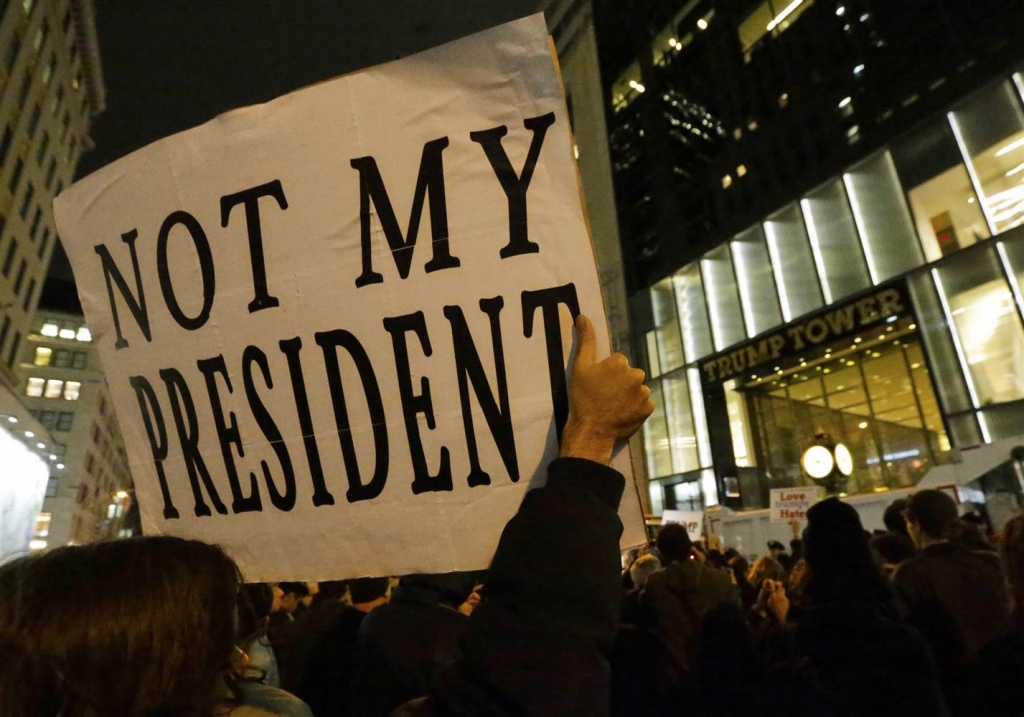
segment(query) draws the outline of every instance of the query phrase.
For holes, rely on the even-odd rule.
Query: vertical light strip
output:
[[[1024,75],[1019,72],[1013,74],[1013,80],[1023,103],[1024,101]]]
[[[878,272],[871,249],[866,226],[861,210],[860,205],[853,182],[853,176],[849,173],[845,173],[842,178],[848,195],[855,223],[867,264],[872,284],[877,285],[879,281]]]
[[[715,280],[709,281],[705,279],[703,282],[705,292],[708,303],[708,309],[712,325],[711,327],[714,346],[716,350],[721,350],[725,345],[725,340],[722,334],[722,326],[718,310],[718,304],[713,287]],[[702,268],[714,261],[709,259],[704,259],[700,261]],[[711,273],[710,268],[703,273]]]
[[[962,136],[961,130],[953,112],[948,112],[947,117],[975,192],[978,197],[990,234],[994,236],[997,233],[994,220],[990,210],[989,203],[982,190],[981,184],[976,172]]]
[[[966,359],[959,336],[939,273],[938,269],[934,268],[931,271],[943,311],[966,382],[972,403],[973,408],[979,408],[980,404],[971,372]]]
[[[764,227],[769,255],[773,271],[780,300],[784,321],[788,322],[792,320],[792,314],[784,280],[784,276],[781,270],[781,262],[777,244],[777,240],[774,229],[771,222],[764,222]]]
[[[733,241],[732,246],[732,251],[743,312],[748,335],[754,337],[757,333],[753,315],[753,308],[749,294],[752,284],[743,255],[743,249],[740,241]]]
[[[694,425],[696,435],[699,460],[702,468],[710,468],[714,465],[710,447],[709,435],[703,398],[700,371],[696,368],[691,368],[686,370],[690,394],[690,398],[693,411]]]
[[[984,413],[981,410],[976,413],[978,424],[980,428],[983,441],[987,444],[991,443],[992,441],[989,431]]]
[[[803,215],[805,226],[807,230],[810,241],[813,256],[826,304],[831,304],[833,299],[826,272],[818,234],[814,222],[810,202],[806,197],[800,201],[800,205]]]
[[[1019,313],[1024,317],[1024,298],[1016,275],[1012,267],[1005,249],[1004,243],[1000,242],[996,244],[997,251],[1011,287],[1011,290],[1018,308]]]
[[[691,311],[689,300],[686,295],[687,287],[682,276],[677,274],[672,277],[673,288],[677,309],[677,315],[680,326],[684,355],[684,363],[696,361],[697,355]]]

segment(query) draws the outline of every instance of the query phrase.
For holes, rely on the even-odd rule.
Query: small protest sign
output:
[[[250,580],[328,579],[484,568],[527,489],[542,484],[568,412],[566,373],[572,346],[572,317],[582,311],[594,319],[601,359],[609,347],[600,286],[581,200],[565,100],[542,16],[536,15],[397,61],[307,88],[260,106],[237,110],[140,150],[75,184],[55,200],[54,211],[123,429],[145,534],[175,534],[224,545]],[[625,451],[612,462],[630,480],[621,509],[626,547],[644,542],[644,527]]]
[[[821,492],[820,487],[801,487],[799,488],[789,488],[771,489],[770,494],[770,522],[776,523],[805,522],[807,510],[820,500]]]
[[[695,541],[702,537],[704,516],[703,512],[699,511],[664,510],[662,516],[662,525],[673,523],[679,524],[686,528],[690,538]]]

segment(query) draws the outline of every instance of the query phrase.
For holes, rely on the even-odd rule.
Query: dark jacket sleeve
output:
[[[474,612],[460,642],[461,658],[441,672],[433,698],[439,713],[451,715],[600,715],[608,713],[609,666],[605,653],[614,638],[621,601],[619,538],[623,529],[616,512],[624,487],[624,478],[615,470],[584,459],[562,458],[550,464],[547,486],[528,492],[515,517],[506,525],[488,575],[486,601]]]

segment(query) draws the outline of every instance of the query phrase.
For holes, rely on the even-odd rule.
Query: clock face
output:
[[[801,459],[801,463],[804,470],[812,479],[822,479],[829,475],[832,471],[835,463],[831,452],[824,446],[816,445],[809,448],[803,455]]]
[[[853,468],[853,461],[852,456],[848,448],[843,443],[838,443],[834,449],[836,465],[839,471],[845,476],[851,475]]]

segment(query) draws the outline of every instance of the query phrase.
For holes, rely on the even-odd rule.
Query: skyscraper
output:
[[[848,493],[877,493],[914,486],[933,467],[951,461],[951,450],[1013,438],[1024,432],[1024,7],[1014,0],[696,0],[600,1],[596,13],[635,352],[645,360],[657,410],[644,429],[652,505],[683,509],[720,504],[739,509],[765,508],[770,489],[810,483],[799,462],[802,451],[820,432],[849,445],[854,463]]]
[[[0,435],[0,508],[6,519],[0,547],[2,557],[24,549],[33,535],[49,532],[44,524],[33,525],[51,478],[58,476],[61,446],[24,404],[26,387],[15,371],[33,322],[48,265],[57,240],[50,200],[72,181],[80,154],[92,146],[89,137],[91,118],[104,109],[104,90],[91,0],[19,0],[0,2]]]

